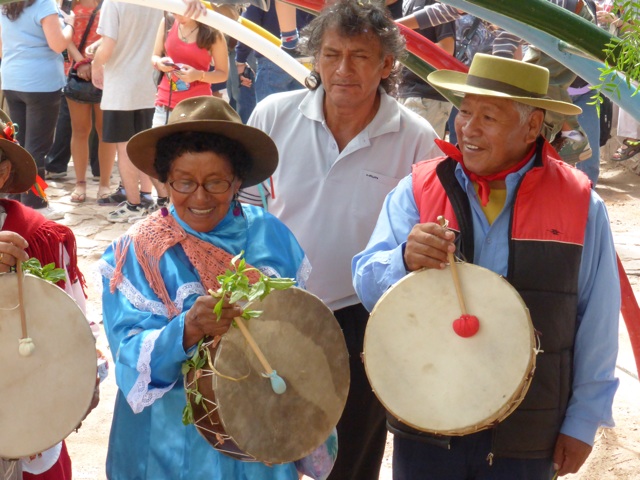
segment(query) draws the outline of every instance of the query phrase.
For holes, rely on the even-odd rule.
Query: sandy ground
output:
[[[640,478],[640,385],[637,376],[637,370],[624,324],[621,319],[620,350],[617,375],[620,379],[620,387],[614,403],[615,428],[601,431],[591,456],[579,474],[564,477],[570,479],[627,480]],[[64,222],[72,226],[78,235],[78,246],[81,266],[89,281],[88,319],[97,322],[101,321],[100,300],[100,282],[96,269],[96,261],[108,243],[125,230],[126,226],[109,224],[104,218],[109,208],[95,206],[97,184],[89,185],[87,204],[80,206],[73,205],[68,201],[73,184],[71,177],[62,182],[52,182],[51,195],[57,207],[67,212]],[[601,179],[597,191],[607,202],[617,247],[637,296],[640,291],[640,220],[640,178],[620,164],[603,162]],[[71,435],[67,441],[73,462],[74,478],[81,479],[101,480],[106,478],[104,469],[110,424],[116,388],[114,371],[102,385],[100,404],[85,421],[79,432]],[[380,479],[391,480],[391,444],[389,438]],[[99,341],[103,351],[109,354],[103,334]]]

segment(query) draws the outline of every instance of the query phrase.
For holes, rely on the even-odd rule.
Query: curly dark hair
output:
[[[236,178],[243,180],[252,167],[252,159],[243,145],[225,136],[204,132],[178,132],[162,138],[156,144],[156,157],[154,163],[154,167],[158,174],[159,180],[164,183],[168,181],[168,177],[171,166],[175,159],[186,153],[193,153],[212,152],[227,160]]]
[[[321,84],[321,78],[314,68],[322,46],[323,38],[326,31],[330,29],[336,29],[342,36],[351,37],[372,33],[379,39],[383,59],[386,55],[393,55],[394,65],[390,74],[387,78],[381,80],[380,84],[388,94],[392,92],[397,82],[402,67],[395,61],[404,57],[405,40],[382,1],[376,0],[339,0],[323,9],[321,13],[301,31],[300,50],[306,55],[313,57],[313,69],[309,78],[305,83],[309,89],[314,90]]]
[[[35,3],[35,0],[28,0],[12,3],[2,5],[2,13],[7,16],[10,21],[14,21],[18,19],[24,10]]]

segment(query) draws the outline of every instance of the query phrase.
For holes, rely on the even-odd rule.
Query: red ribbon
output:
[[[18,142],[16,138],[15,137],[15,125],[11,122],[5,124],[3,129],[2,130],[2,136],[7,140],[17,144]]]
[[[465,166],[463,160],[463,155],[457,147],[450,143],[440,139],[435,139],[436,143],[443,153],[460,164],[465,173],[470,180],[478,185],[478,194],[483,207],[487,205],[489,201],[490,189],[489,183],[493,181],[502,181],[510,174],[520,170],[532,158],[535,153],[535,144],[530,150],[523,160],[510,168],[494,174],[481,176],[469,171]]]

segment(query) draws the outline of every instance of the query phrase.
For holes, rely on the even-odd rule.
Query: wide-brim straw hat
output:
[[[276,145],[267,134],[256,128],[244,125],[235,110],[225,101],[219,98],[211,96],[202,96],[186,99],[177,104],[169,116],[167,125],[152,128],[141,132],[132,137],[127,146],[127,152],[133,164],[143,172],[154,178],[158,179],[158,174],[154,166],[157,142],[161,139],[172,134],[182,132],[205,132],[224,136],[239,143],[245,148],[252,160],[252,167],[243,180],[241,187],[244,188],[261,183],[272,175],[278,164],[278,151]]]
[[[566,115],[577,115],[583,112],[581,108],[570,103],[547,98],[549,79],[549,72],[546,68],[520,61],[479,53],[474,56],[468,74],[446,70],[441,70],[431,73],[427,78],[429,82],[439,89],[448,90],[461,100],[464,94],[470,94],[510,99],[525,104]]]
[[[37,173],[37,168],[34,159],[24,148],[19,145],[15,139],[14,127],[9,117],[4,111],[0,110],[0,149],[2,153],[0,157],[0,161],[8,160],[11,164],[11,174],[5,183],[0,189],[0,193],[22,193],[27,191],[35,184]]]

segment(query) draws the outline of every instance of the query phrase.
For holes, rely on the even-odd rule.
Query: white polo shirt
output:
[[[273,176],[273,191],[268,200],[268,210],[286,224],[297,238],[311,263],[312,270],[306,285],[308,290],[318,296],[334,311],[359,302],[352,285],[351,272],[351,259],[365,248],[375,225],[385,197],[403,177],[410,173],[412,164],[442,154],[433,141],[438,137],[427,121],[400,105],[382,90],[379,110],[371,123],[340,152],[336,142],[325,121],[323,111],[324,90],[322,86],[313,92],[302,90],[271,95],[259,103],[247,123],[266,132],[276,143],[280,156],[279,166]],[[256,194],[258,188],[254,187],[246,193]]]

